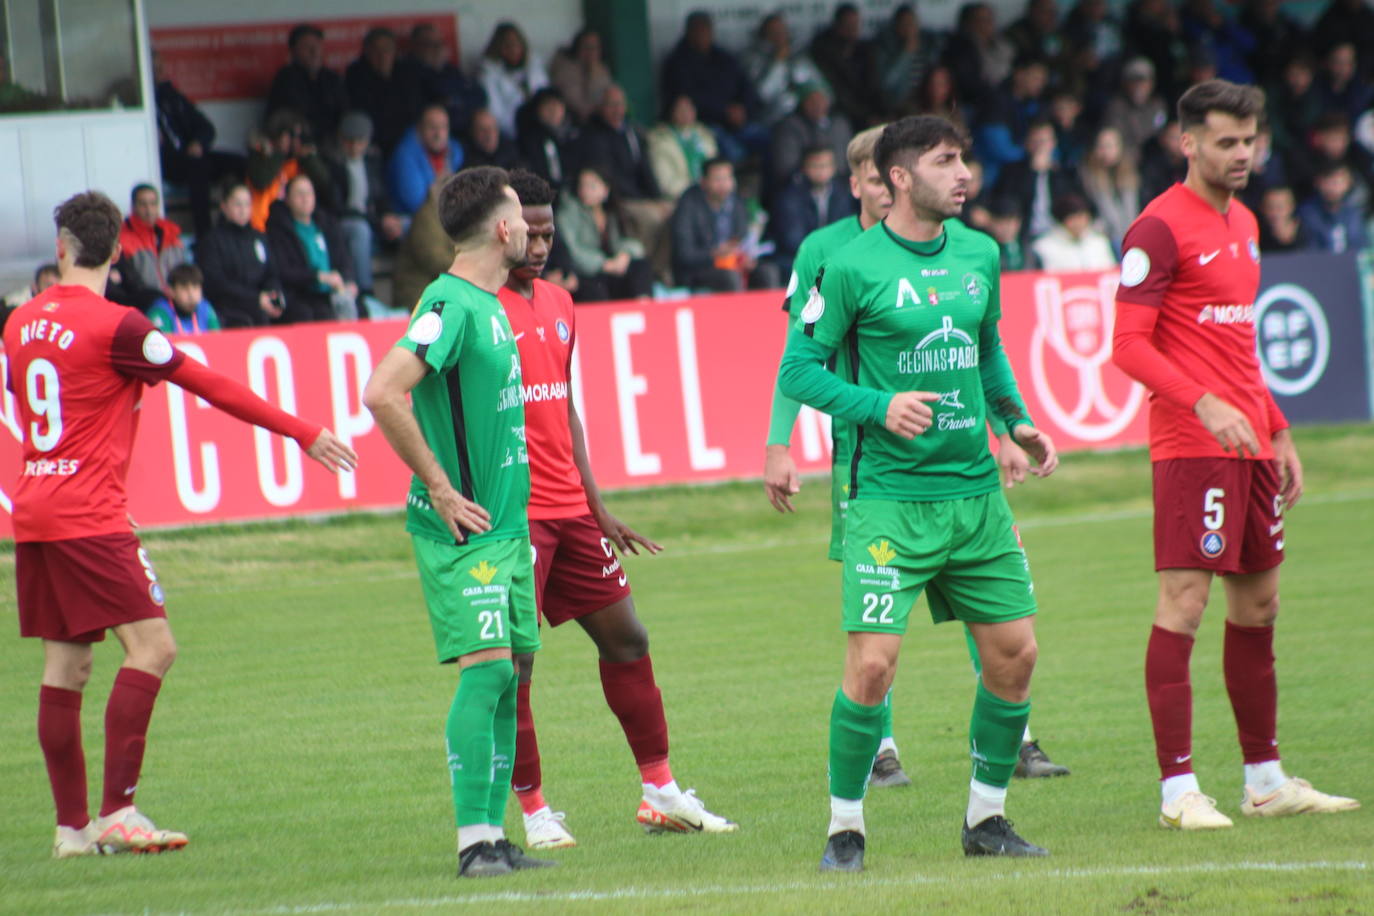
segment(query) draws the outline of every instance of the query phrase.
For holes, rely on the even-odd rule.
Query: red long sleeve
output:
[[[166,378],[239,420],[264,428],[297,441],[304,450],[311,445],[324,428],[286,413],[259,397],[248,388],[206,367],[194,359],[186,358]]]
[[[1113,341],[1113,362],[1128,375],[1143,384],[1156,395],[1177,406],[1190,410],[1207,391],[1206,387],[1187,377],[1181,370],[1153,345],[1152,337],[1159,312],[1157,307],[1118,300]]]

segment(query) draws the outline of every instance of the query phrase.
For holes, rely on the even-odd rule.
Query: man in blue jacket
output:
[[[432,103],[423,109],[415,126],[408,130],[397,145],[387,166],[387,182],[389,192],[398,211],[412,216],[424,202],[431,186],[437,178],[458,171],[464,160],[462,146],[450,137],[450,124],[447,110],[442,104]]]

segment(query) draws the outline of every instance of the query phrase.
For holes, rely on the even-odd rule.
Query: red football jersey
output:
[[[141,312],[112,303],[82,286],[55,285],[13,312],[5,328],[6,386],[15,394],[15,416],[23,435],[23,464],[13,495],[13,522],[16,542],[52,541],[130,531],[125,484],[144,384],[155,384],[170,375],[184,358]]]
[[[529,519],[562,519],[590,512],[580,474],[574,462],[569,415],[571,353],[575,342],[574,308],[570,295],[559,286],[535,278],[531,300],[503,286],[498,294],[517,342],[521,363],[531,484]]]
[[[1208,391],[1245,413],[1259,441],[1261,459],[1273,458],[1271,437],[1281,417],[1264,382],[1257,357],[1254,306],[1260,275],[1258,228],[1253,212],[1234,199],[1225,215],[1180,182],[1149,203],[1125,234],[1117,301],[1155,307],[1159,312],[1151,343],[1182,376],[1197,384],[1199,393]],[[1151,392],[1150,447],[1152,460],[1194,457],[1230,457],[1191,409]]]

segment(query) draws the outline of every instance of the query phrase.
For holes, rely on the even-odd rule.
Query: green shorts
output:
[[[933,622],[997,623],[1029,616],[1037,612],[1028,564],[1009,508],[1000,490],[983,496],[940,502],[856,501],[849,504],[843,554],[842,593],[842,630],[849,632],[906,633],[908,615],[923,589],[927,591]]]
[[[465,654],[492,648],[510,648],[515,655],[533,652],[540,646],[533,582],[532,552],[528,538],[511,538],[461,547],[417,535],[411,535],[440,663],[452,663]]]
[[[848,470],[837,466],[832,469],[831,488],[832,523],[830,541],[827,556],[830,560],[841,561],[843,557],[845,519],[848,506]]]

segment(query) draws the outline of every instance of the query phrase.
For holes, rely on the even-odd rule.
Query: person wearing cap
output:
[[[329,194],[323,205],[336,217],[351,254],[360,291],[363,295],[372,295],[373,283],[371,260],[375,237],[379,235],[387,242],[397,241],[404,231],[403,218],[391,211],[382,174],[381,156],[372,144],[373,122],[365,112],[355,110],[349,112],[341,119],[336,144],[326,152],[325,158],[331,177]]]
[[[1143,57],[1137,57],[1127,62],[1123,68],[1121,89],[1109,103],[1104,114],[1104,126],[1113,127],[1120,133],[1124,150],[1137,162],[1142,147],[1158,133],[1169,119],[1164,101],[1155,91],[1155,67],[1149,60]]]
[[[800,170],[804,151],[813,147],[825,147],[834,151],[834,160],[837,164],[846,162],[846,149],[853,136],[853,128],[844,114],[832,112],[830,92],[822,83],[808,83],[799,88],[797,109],[773,128],[771,152],[773,182],[776,189],[783,186]]]

